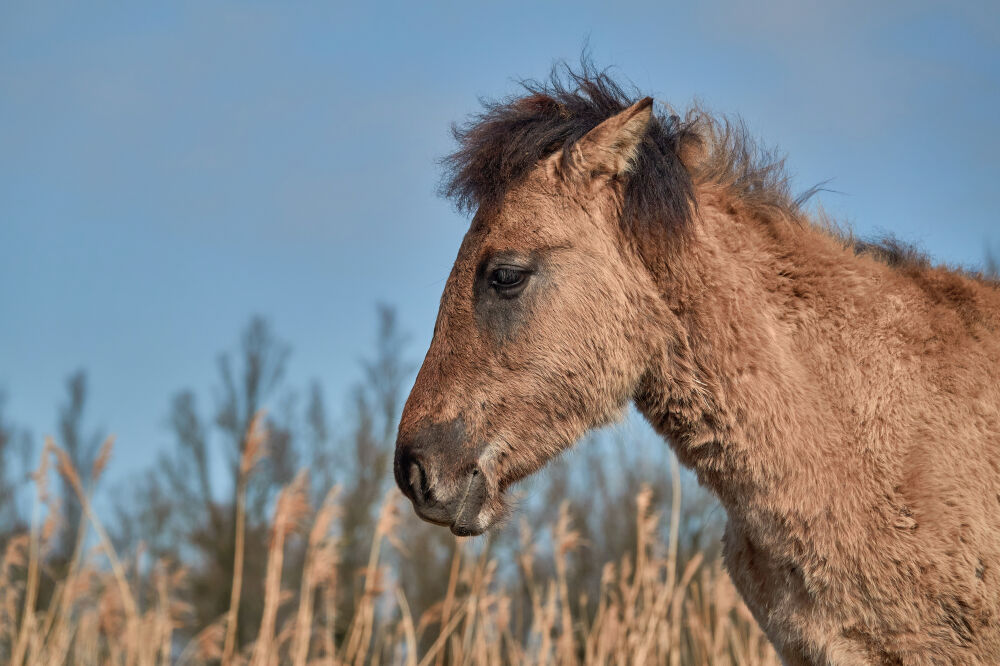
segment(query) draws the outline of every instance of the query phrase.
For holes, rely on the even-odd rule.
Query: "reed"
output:
[[[230,611],[206,626],[195,626],[183,596],[185,569],[158,561],[146,571],[115,551],[70,461],[53,442],[47,443],[35,481],[37,493],[35,519],[30,533],[10,539],[0,561],[0,659],[17,665],[96,664],[165,666],[169,664],[328,665],[400,663],[408,666],[520,664],[662,664],[777,665],[778,659],[734,590],[720,563],[699,553],[680,562],[677,529],[682,498],[679,483],[675,483],[666,527],[647,487],[637,494],[634,515],[637,538],[632,551],[604,565],[600,590],[591,604],[586,590],[573,590],[568,573],[589,548],[573,525],[567,505],[561,506],[556,523],[545,530],[551,538],[552,575],[543,574],[537,560],[538,535],[524,526],[515,562],[501,562],[487,545],[476,550],[468,540],[459,540],[440,588],[440,600],[416,618],[393,563],[407,556],[400,523],[405,501],[394,488],[385,495],[372,539],[361,591],[348,617],[335,618],[341,492],[333,488],[316,510],[309,506],[308,475],[303,470],[275,502],[265,581],[244,581],[241,563],[245,525],[237,509],[234,579],[218,583],[232,588]],[[47,472],[52,462],[77,492],[87,523],[80,531],[94,530],[98,548],[87,550],[83,533],[66,572],[42,604],[38,582],[54,527],[44,525],[59,518],[47,490]],[[262,584],[266,591],[263,618],[250,644],[237,645],[240,591],[245,584]],[[264,435],[259,417],[249,428],[240,473],[242,490],[263,452]],[[284,554],[294,538],[305,544],[302,566],[288,566]],[[110,442],[100,456],[99,468],[107,464]]]

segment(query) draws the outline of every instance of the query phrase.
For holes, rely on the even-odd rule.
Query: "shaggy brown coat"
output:
[[[573,80],[577,87],[534,85],[525,98],[498,103],[457,133],[462,147],[451,160],[450,193],[478,211],[446,285],[433,341],[403,414],[396,460],[397,479],[421,515],[465,534],[482,532],[504,515],[504,491],[576,441],[588,429],[615,420],[631,400],[728,511],[724,556],[734,583],[787,664],[1000,664],[1000,288],[986,280],[930,264],[890,246],[859,244],[808,217],[788,195],[778,162],[762,159],[738,129],[695,112],[686,119],[654,114],[648,97],[633,104],[607,77],[586,72]]]

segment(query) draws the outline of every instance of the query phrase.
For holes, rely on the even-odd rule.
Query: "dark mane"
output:
[[[847,246],[852,248],[856,255],[867,255],[893,268],[905,270],[915,274],[925,273],[936,267],[929,255],[914,244],[908,243],[890,235],[868,240],[855,238],[850,233],[840,232],[830,232],[841,237]],[[951,265],[938,266],[945,268],[953,274],[960,275],[994,287],[1000,287],[1000,277],[993,266],[989,265],[990,258],[988,255],[985,270]]]
[[[459,149],[443,160],[446,175],[441,191],[466,212],[499,203],[505,192],[522,180],[541,159],[565,149],[603,121],[627,108],[642,96],[616,82],[605,72],[597,72],[586,61],[577,72],[564,65],[555,68],[547,81],[521,81],[525,94],[496,101],[482,100],[484,110],[452,130]],[[700,139],[692,124],[672,114],[656,113],[636,159],[636,164],[625,185],[624,220],[627,224],[648,228],[657,226],[680,229],[689,221],[694,203],[694,185],[678,156],[682,142]]]
[[[597,71],[586,59],[577,71],[564,64],[555,67],[547,81],[521,81],[523,94],[498,100],[482,100],[483,110],[452,130],[459,148],[441,162],[446,170],[441,192],[465,212],[499,203],[505,193],[527,175],[543,158],[569,147],[597,125],[644,97],[635,88],[615,81],[607,71]],[[783,159],[773,151],[763,149],[755,142],[741,121],[714,117],[696,107],[682,118],[669,110],[656,112],[625,186],[623,223],[633,232],[646,232],[655,237],[670,237],[687,226],[695,206],[694,182],[714,182],[727,187],[749,208],[794,214],[815,188],[796,198],[791,195]],[[684,147],[704,150],[696,173],[690,173],[679,157]]]

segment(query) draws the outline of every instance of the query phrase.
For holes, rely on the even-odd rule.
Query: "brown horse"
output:
[[[505,491],[577,441],[587,430],[618,419],[631,400],[721,501],[728,515],[724,549],[728,572],[786,664],[1000,664],[1000,288],[983,278],[935,266],[897,244],[864,244],[807,215],[790,195],[781,164],[753,145],[741,127],[694,110],[684,118],[654,112],[651,98],[635,100],[606,75],[585,71],[526,86],[524,97],[497,102],[456,131],[460,149],[448,159],[447,193],[475,215],[446,284],[431,345],[401,419],[395,462],[396,479],[420,516],[462,535],[482,534],[505,514]]]

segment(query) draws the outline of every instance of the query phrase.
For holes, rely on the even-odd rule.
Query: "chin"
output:
[[[455,536],[464,537],[471,537],[483,535],[501,524],[507,512],[507,506],[501,496],[495,496],[487,500],[473,519],[455,520],[446,525]]]

